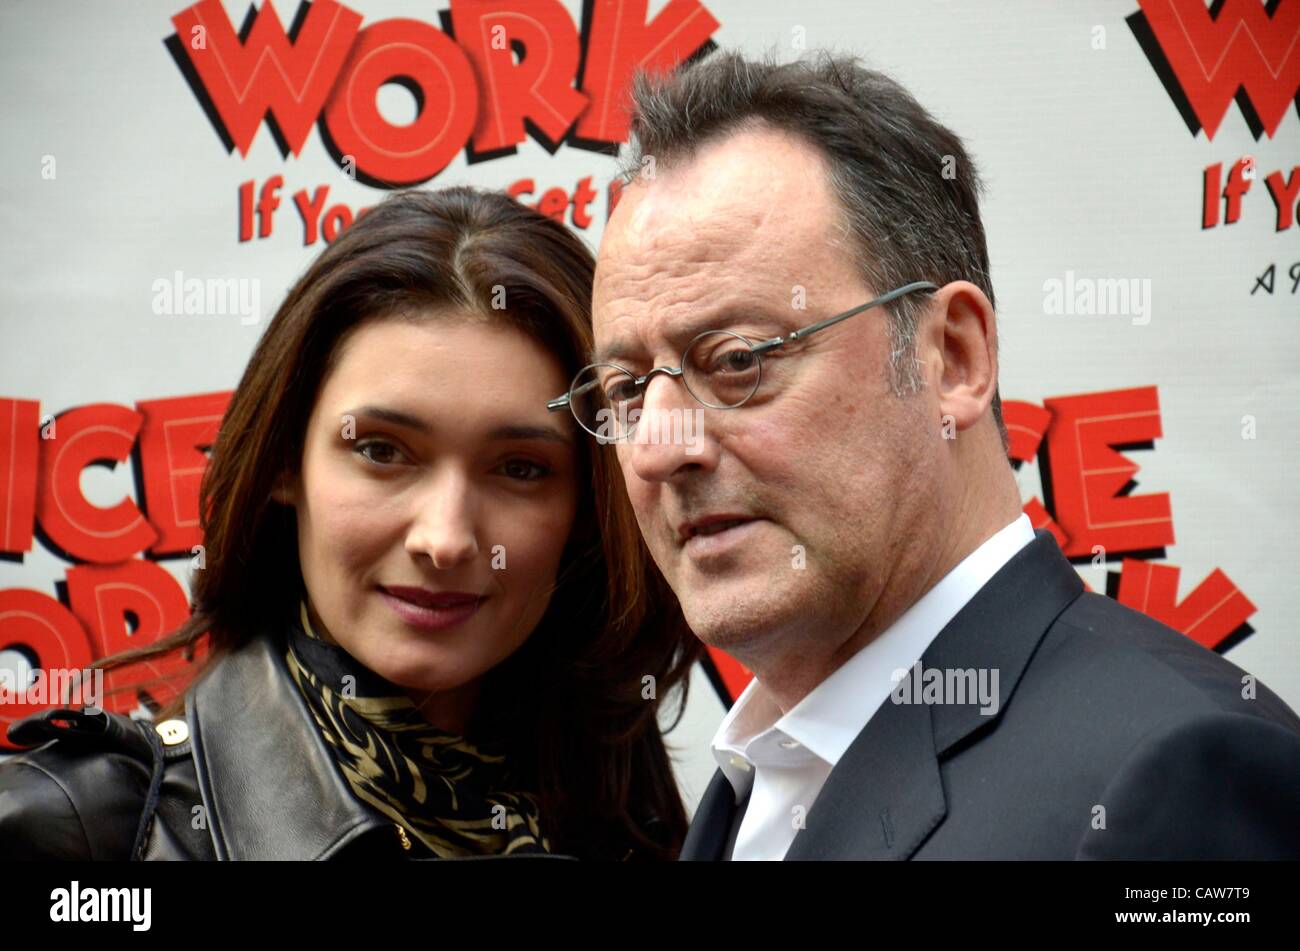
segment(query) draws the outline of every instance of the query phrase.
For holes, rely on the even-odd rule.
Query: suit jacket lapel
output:
[[[832,771],[786,855],[787,860],[824,859],[901,859],[910,856],[947,813],[933,740],[930,708],[923,704],[895,704],[887,699]]]
[[[1036,647],[1054,620],[1083,590],[1082,583],[1050,534],[1041,530],[947,624],[922,657],[922,668],[998,670],[998,701],[996,713],[981,713],[981,703],[952,704],[896,703],[887,698],[832,771],[787,854],[785,859],[907,859],[947,814],[938,757],[978,729],[995,723],[1014,691]]]
[[[1052,534],[1038,530],[1035,539],[1014,556],[947,625],[923,656],[922,668],[996,670],[999,674],[997,711],[993,714],[982,713],[980,703],[933,705],[936,752],[941,755],[975,731],[995,723],[1011,697],[1042,638],[1061,613],[1084,591],[1083,582],[1060,550]]]

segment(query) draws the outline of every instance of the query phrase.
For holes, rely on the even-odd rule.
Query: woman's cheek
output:
[[[367,535],[374,527],[375,523],[371,521],[369,530],[362,514],[365,509],[345,494],[326,491],[317,499],[313,509],[317,523],[320,527],[321,540],[332,547],[336,552],[343,554],[355,548],[358,542],[364,542]]]
[[[518,576],[541,577],[554,574],[559,565],[572,525],[572,519],[555,515],[553,510],[547,513],[536,513],[526,518],[512,519],[501,527],[503,533],[493,537],[505,539],[490,544],[502,544],[507,569],[515,568]]]

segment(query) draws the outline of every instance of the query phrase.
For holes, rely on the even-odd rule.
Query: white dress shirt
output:
[[[887,629],[863,647],[785,714],[757,678],[751,681],[725,717],[712,742],[714,756],[740,802],[749,794],[749,803],[737,835],[732,859],[783,859],[832,769],[895,687],[894,671],[911,669],[939,633],[967,602],[1035,535],[1029,517],[1024,514],[992,536],[941,579]]]

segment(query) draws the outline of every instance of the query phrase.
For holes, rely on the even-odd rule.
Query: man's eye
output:
[[[363,440],[355,448],[355,452],[377,465],[391,465],[401,461],[404,457],[400,450],[390,443],[382,440]]]
[[[607,385],[606,391],[607,401],[616,403],[635,401],[640,395],[640,388],[636,386],[634,382],[627,380],[613,381]]]
[[[736,373],[746,372],[753,368],[756,359],[751,350],[741,348],[729,350],[718,354],[712,368],[713,372]]]
[[[527,460],[512,460],[502,465],[501,470],[510,478],[522,481],[538,481],[549,475],[552,471],[549,467]]]

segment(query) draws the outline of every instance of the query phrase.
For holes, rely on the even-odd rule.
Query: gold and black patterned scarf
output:
[[[487,743],[444,732],[428,723],[402,689],[371,671],[338,646],[322,640],[312,628],[305,603],[300,603],[298,627],[290,626],[286,659],[292,676],[354,794],[411,833],[440,858],[473,855],[551,852],[550,844],[540,830],[538,806],[532,794],[515,789],[503,752]]]

